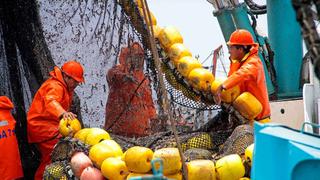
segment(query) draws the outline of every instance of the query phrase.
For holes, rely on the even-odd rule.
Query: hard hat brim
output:
[[[65,74],[79,83],[85,83],[85,81],[84,77],[80,78],[75,77],[68,74],[67,72],[63,71]]]
[[[238,43],[233,43],[229,41],[228,40],[227,45],[238,45],[249,46],[249,45],[253,46],[257,46],[260,44],[256,43],[246,43],[242,44]]]
[[[74,79],[79,83],[85,83],[85,81],[83,77],[81,79],[79,78],[71,77]]]

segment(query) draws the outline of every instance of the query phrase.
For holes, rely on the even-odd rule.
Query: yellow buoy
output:
[[[101,166],[101,171],[104,177],[105,177],[111,180],[122,180],[126,178],[128,176],[129,172],[126,166],[125,162],[120,159],[112,157],[111,157],[104,160]]]
[[[153,151],[150,149],[145,147],[135,146],[128,149],[125,154],[125,161],[127,166],[130,171],[137,173],[146,173],[150,171],[151,169],[151,162],[153,155]]]
[[[89,157],[93,162],[96,166],[96,167],[100,168],[102,164],[102,162],[106,159],[110,157],[115,157],[119,156],[118,152],[117,152],[112,149],[106,144],[99,143],[97,144],[92,146],[89,151]]]
[[[240,156],[237,154],[233,154],[223,157],[216,162],[216,166],[217,174],[219,180],[225,180],[238,179],[244,176],[245,174],[245,168],[243,164],[242,165],[242,160]]]
[[[176,43],[174,44],[170,47],[168,51],[168,55],[170,59],[173,63],[176,67],[177,66],[179,59],[186,56],[192,56],[192,53],[183,45],[185,44],[180,43]]]
[[[181,160],[179,152],[177,148],[161,148],[163,149],[156,150],[153,155],[153,159],[158,158],[162,159],[163,163],[163,174],[166,175],[175,174],[179,172],[181,170],[182,166]]]
[[[64,136],[68,136],[74,134],[80,130],[81,129],[81,125],[78,119],[71,119],[73,120],[65,119],[61,119],[59,123],[59,130],[60,134],[62,134]]]
[[[203,68],[195,68],[189,73],[188,78],[189,83],[190,81],[191,86],[198,90],[203,91],[208,91],[210,90],[210,86],[213,81],[214,81],[214,77],[211,71],[208,70]]]
[[[120,158],[123,154],[122,148],[121,147],[118,143],[113,140],[107,139],[108,140],[104,140],[99,143],[104,144],[106,144],[111,150],[115,152],[116,156],[120,156]]]
[[[90,130],[90,128],[86,128],[79,130],[74,136],[74,138],[80,140],[80,141],[85,142],[87,136]]]
[[[216,179],[216,175],[215,166],[212,160],[194,160],[187,163],[188,176],[188,180],[214,180]]]
[[[245,151],[245,159],[248,163],[251,167],[252,166],[253,158],[253,156],[254,144],[252,144],[246,148]]]
[[[249,120],[254,120],[254,118],[260,114],[262,110],[262,106],[260,102],[250,93],[249,92],[245,92],[243,93],[237,97],[233,103],[234,108],[244,117]]]
[[[235,86],[230,89],[222,91],[221,94],[221,99],[223,102],[230,103],[234,101],[240,94],[240,90],[239,86]],[[226,78],[217,77],[212,83],[211,86],[211,92],[215,95],[218,88],[226,79]]]
[[[183,39],[180,33],[177,28],[176,28],[172,26],[168,26],[164,28],[163,28],[159,35],[159,39],[160,43],[165,50],[168,50],[173,44],[178,43],[183,43]]]
[[[181,75],[185,77],[188,77],[189,73],[194,69],[197,68],[201,68],[202,66],[202,64],[196,59],[190,56],[186,56],[181,58],[180,58],[177,65],[177,68]]]
[[[110,139],[110,135],[103,129],[99,128],[90,128],[90,130],[87,135],[86,138],[85,143],[90,145],[94,145],[97,144],[102,141],[106,139]]]

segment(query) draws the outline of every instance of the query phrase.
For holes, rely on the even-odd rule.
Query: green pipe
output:
[[[219,11],[213,12],[213,14],[217,19],[220,26],[220,28],[223,34],[224,38],[226,42],[228,41],[230,36],[236,29],[235,25],[234,25],[230,9],[220,9]]]
[[[278,98],[285,98],[302,97],[302,89],[299,88],[300,77],[300,73],[302,62],[302,39],[300,27],[296,19],[296,14],[293,8],[290,0],[267,0],[267,7],[268,31],[270,42],[275,54],[274,59],[275,67],[277,75],[278,93]]]

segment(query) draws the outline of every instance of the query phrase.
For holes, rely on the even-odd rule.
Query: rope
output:
[[[156,68],[158,72],[158,76],[160,83],[160,88],[164,96],[162,99],[165,113],[166,112],[167,112],[171,127],[175,138],[183,166],[182,165],[183,178],[187,180],[188,179],[187,174],[187,169],[185,161],[185,159],[181,146],[176,128],[175,123],[172,117],[172,113],[170,109],[170,106],[167,93],[165,87],[163,76],[162,77],[160,62],[158,52],[156,49],[155,40],[153,32],[153,29],[151,21],[151,16],[149,8],[146,0],[142,0],[143,13],[146,21],[149,38],[151,45],[151,49],[155,62]],[[147,25],[150,24],[151,26]]]

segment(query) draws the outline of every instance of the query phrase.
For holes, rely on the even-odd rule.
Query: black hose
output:
[[[303,35],[308,51],[310,52],[311,60],[314,66],[314,70],[316,75],[319,80],[320,78],[320,38],[318,33],[316,27],[312,14],[311,5],[312,7],[312,1],[310,0],[306,0],[302,1],[298,0],[292,0],[292,4],[296,12],[296,17],[301,26]],[[313,0],[316,6],[317,6],[317,10],[320,10],[320,3]],[[318,17],[320,12],[318,11]]]
[[[254,2],[252,1],[254,0],[244,0],[246,4],[251,8],[249,9],[253,9],[260,10],[265,9],[268,7],[265,5],[259,5]]]
[[[258,10],[254,10],[250,9],[249,11],[254,14],[257,15],[266,14],[267,13],[267,9]]]
[[[249,8],[250,9],[249,11],[253,14],[258,15],[267,13],[267,6],[265,5],[259,5],[253,2],[253,0],[245,0],[245,2]]]

